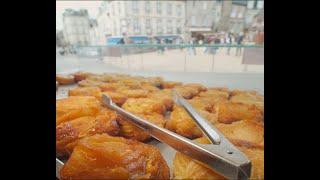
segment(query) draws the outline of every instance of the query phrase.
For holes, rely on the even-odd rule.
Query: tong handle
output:
[[[148,132],[151,136],[160,141],[167,144],[176,150],[193,158],[208,165],[221,175],[229,179],[247,179],[249,173],[241,171],[243,164],[246,168],[248,164],[246,158],[242,159],[244,158],[241,152],[236,151],[232,154],[228,154],[225,150],[229,143],[225,138],[221,144],[217,145],[216,144],[206,145],[199,144],[190,140],[171,131],[167,129],[158,126],[135,115],[121,108],[114,104],[108,96],[103,95],[103,101],[106,106],[127,118],[127,120],[131,122],[136,125],[140,128]],[[229,146],[233,149],[233,145]],[[249,163],[249,170],[251,166]]]

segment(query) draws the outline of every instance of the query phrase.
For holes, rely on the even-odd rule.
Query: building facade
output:
[[[56,46],[60,47],[64,47],[66,44],[64,38],[63,31],[61,30],[56,30]]]
[[[99,32],[101,34],[100,41],[102,43],[106,42],[106,38],[110,36],[121,36],[125,34],[129,36],[140,35],[148,36],[167,35],[183,35],[184,30],[185,16],[185,1],[104,1],[101,5],[97,19]]]
[[[243,31],[245,27],[245,20],[247,9],[247,1],[235,0],[231,0],[233,1],[222,1],[222,3],[221,10],[222,14],[221,18],[217,27],[217,31],[222,31],[226,32],[239,33]]]
[[[98,24],[96,20],[94,19],[90,19],[89,24],[90,28],[89,26],[89,44],[92,45],[98,45],[99,37]]]
[[[90,40],[89,37],[89,29],[90,25],[89,18],[87,10],[81,10],[77,11],[70,9],[66,9],[64,13],[63,14],[63,32],[65,40],[68,45],[88,45]]]
[[[263,30],[264,26],[264,1],[262,0],[253,0],[247,2],[247,9],[245,21],[246,27],[251,28]]]
[[[185,1],[186,5],[186,12],[185,17],[186,15],[185,32],[185,37],[188,39],[192,37],[196,37],[201,38],[201,36],[204,36],[208,34],[212,34],[216,28],[217,25],[220,20],[221,17],[222,1],[205,1],[187,0],[189,1]]]

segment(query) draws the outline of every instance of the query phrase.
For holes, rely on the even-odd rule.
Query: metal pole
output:
[[[128,51],[127,60],[128,69],[130,69],[129,58],[129,53]]]
[[[186,60],[187,56],[186,58],[187,54],[187,52],[186,50],[184,54],[185,54],[184,58],[185,56],[184,61],[184,72],[186,72]]]
[[[143,53],[142,55],[143,51],[143,48],[142,50],[143,47],[141,49],[141,61],[142,71],[144,71],[144,67],[143,58]]]
[[[214,54],[212,54],[212,63],[211,72],[215,71],[214,70]]]

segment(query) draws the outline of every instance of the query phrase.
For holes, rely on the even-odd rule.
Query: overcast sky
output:
[[[61,29],[63,28],[62,19],[62,15],[65,9],[71,8],[77,10],[84,8],[82,9],[87,9],[89,14],[89,17],[92,18],[96,18],[98,11],[98,7],[100,6],[101,2],[102,1],[61,1],[57,0],[56,3],[56,29],[62,30]]]

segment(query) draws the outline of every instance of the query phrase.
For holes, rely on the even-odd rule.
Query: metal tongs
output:
[[[111,98],[104,94],[103,97],[103,103],[109,108],[126,117],[130,121],[142,129],[148,132],[151,136],[160,141],[167,144],[176,150],[193,158],[205,164],[227,179],[249,179],[251,171],[251,163],[249,159],[231,143],[210,123],[199,115],[186,100],[181,97],[174,89],[173,94],[175,102],[183,107],[190,115],[212,143],[213,144],[200,144],[192,141],[169,130],[160,127],[131,113],[124,110],[112,102]]]

